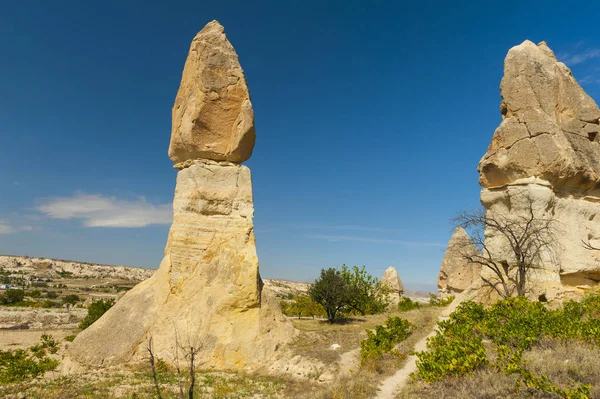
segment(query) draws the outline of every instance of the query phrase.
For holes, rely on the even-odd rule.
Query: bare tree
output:
[[[582,244],[585,249],[591,250],[600,251],[600,248],[592,245],[589,240],[587,241],[582,240]]]
[[[525,295],[528,276],[533,270],[543,263],[543,253],[552,254],[556,243],[557,222],[553,216],[538,214],[549,213],[542,209],[536,209],[533,200],[528,196],[522,196],[519,201],[524,207],[519,207],[518,211],[505,213],[496,212],[492,214],[488,213],[483,209],[462,212],[453,220],[454,224],[467,230],[478,252],[466,250],[468,243],[459,243],[458,251],[468,262],[481,265],[491,271],[491,277],[480,276],[483,281],[503,298]],[[497,251],[499,244],[503,250],[503,255],[499,255]],[[490,247],[490,237],[494,240],[494,248]]]
[[[162,399],[162,397],[157,377],[156,362],[156,361],[153,350],[153,340],[151,336],[148,341],[147,348],[147,349],[149,356],[149,362],[151,366],[151,370],[153,378],[155,388],[157,396],[158,399]]]
[[[180,397],[184,399],[184,397],[182,382],[182,372],[179,363],[179,351],[183,352],[183,356],[188,363],[189,373],[188,399],[194,399],[195,379],[195,371],[197,358],[197,354],[203,349],[206,339],[206,335],[192,335],[189,330],[183,343],[176,329],[175,365],[178,377]]]

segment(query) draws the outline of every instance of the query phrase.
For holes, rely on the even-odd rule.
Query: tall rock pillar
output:
[[[508,51],[505,61],[501,89],[502,101],[501,105],[502,121],[494,133],[490,144],[478,167],[482,188],[481,201],[489,216],[502,215],[525,219],[532,211],[537,219],[552,219],[556,221],[555,241],[542,249],[538,261],[529,272],[528,295],[533,299],[558,300],[580,295],[600,284],[600,251],[587,250],[584,243],[599,247],[600,241],[600,111],[594,101],[579,85],[566,65],[558,61],[550,48],[543,42],[537,45],[528,40]],[[486,231],[486,241],[496,260],[511,263],[514,256],[503,240]]]
[[[183,346],[201,348],[197,356],[199,366],[223,369],[256,368],[265,365],[294,334],[293,326],[281,313],[277,303],[263,287],[259,272],[252,218],[254,213],[250,169],[240,164],[251,156],[255,140],[254,117],[247,84],[236,53],[218,22],[212,21],[193,39],[172,113],[173,123],[169,155],[179,170],[173,203],[174,217],[162,262],[153,277],[137,285],[93,325],[78,335],[67,353],[70,364],[96,367],[124,363],[143,358],[150,338],[156,355],[170,363],[181,357]]]

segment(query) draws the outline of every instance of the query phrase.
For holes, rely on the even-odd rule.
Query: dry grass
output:
[[[388,317],[397,316],[406,319],[417,327],[414,334],[400,346],[400,352],[409,352],[419,338],[422,330],[431,330],[434,326],[441,308],[429,307],[424,307],[407,312],[394,311],[383,314],[358,317],[342,320],[338,323],[330,324],[325,320],[319,319],[292,319],[293,324],[300,332],[299,336],[293,341],[290,347],[296,354],[315,359],[327,364],[334,363],[340,359],[341,354],[361,347],[359,342],[367,337],[365,330],[374,328],[378,325],[383,325]],[[340,350],[334,351],[329,349],[332,344],[337,344],[341,346]]]
[[[537,375],[545,372],[551,378],[554,384],[563,388],[572,387],[578,384],[590,384],[595,387],[591,390],[591,398],[600,399],[600,348],[574,341],[562,343],[557,341],[546,340],[526,353],[524,357],[527,367]],[[449,379],[430,384],[419,381],[412,382],[397,395],[398,399],[427,399],[431,398],[448,399],[491,399],[504,398],[511,399],[540,398],[548,399],[561,398],[558,395],[522,387],[517,393],[515,389],[516,376],[508,376],[497,372],[491,366],[473,374],[458,378]]]
[[[412,350],[416,342],[428,334],[433,328],[437,321],[438,316],[442,308],[424,307],[407,312],[395,312],[385,315],[370,316],[360,325],[354,325],[355,329],[362,328],[362,335],[355,331],[355,338],[349,342],[359,348],[359,342],[367,336],[363,329],[373,328],[377,325],[384,324],[387,317],[398,316],[406,319],[416,326],[410,337],[397,347],[402,356],[398,357],[389,355],[366,363],[350,374],[343,376],[337,381],[314,396],[305,396],[305,398],[326,399],[366,399],[374,396],[377,392],[379,383],[385,378],[392,375],[404,365],[407,356]],[[337,326],[341,331],[349,330],[354,326],[350,325]],[[336,330],[335,325],[323,329],[323,334]]]
[[[45,399],[50,398],[73,399],[77,398],[96,399],[106,398],[125,399],[157,398],[150,372],[142,367],[135,367],[121,372],[115,370],[103,372],[41,380],[25,384],[13,384],[0,387],[0,397],[10,399]],[[264,376],[259,376],[233,372],[204,372],[196,373],[196,388],[193,396],[200,399],[283,398],[294,398],[309,394],[306,398],[312,397],[312,391],[318,389],[317,385],[304,381]],[[176,375],[173,372],[159,376],[161,395],[163,399],[180,399],[179,388]],[[183,385],[186,399],[187,397],[187,385],[185,381]]]

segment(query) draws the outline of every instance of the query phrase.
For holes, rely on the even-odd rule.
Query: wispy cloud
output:
[[[335,230],[358,231],[386,232],[398,232],[403,231],[400,229],[389,228],[375,227],[364,226],[350,225],[319,225],[321,224],[309,225],[311,224],[304,225],[296,225],[295,227],[304,229],[327,230]]]
[[[321,239],[326,240],[332,242],[340,242],[349,241],[358,242],[375,243],[396,244],[409,246],[428,247],[439,247],[443,248],[447,245],[441,243],[433,242],[410,241],[408,240],[386,239],[366,237],[354,236],[326,235],[320,235],[314,235],[313,238]]]
[[[15,227],[8,222],[4,220],[0,219],[0,234],[10,234],[22,232],[26,232],[35,230],[39,230],[40,229],[33,226],[27,225],[16,227]]]
[[[576,65],[581,64],[591,59],[600,58],[600,49],[588,49],[582,52],[574,54],[565,53],[560,57],[563,62],[568,65]]]
[[[81,219],[85,227],[137,228],[155,224],[170,224],[172,220],[172,204],[161,204],[155,205],[148,202],[142,197],[135,200],[127,200],[104,196],[79,193],[69,197],[50,198],[37,207],[38,211],[53,219]]]
[[[0,221],[0,234],[9,234],[17,232],[17,230],[12,227],[7,223],[1,220]]]
[[[321,224],[299,223],[293,223],[295,224],[290,224],[278,226],[273,226],[257,229],[257,232],[269,232],[283,230],[288,231],[292,229],[297,230],[330,230],[351,231],[374,232],[402,232],[402,229],[367,226],[351,225],[327,225]]]
[[[600,78],[597,76],[592,75],[588,75],[579,80],[579,82],[581,85],[600,84]]]

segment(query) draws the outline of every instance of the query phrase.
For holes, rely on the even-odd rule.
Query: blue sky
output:
[[[263,276],[311,281],[321,268],[346,264],[364,265],[377,277],[390,265],[394,265],[409,288],[433,288],[451,229],[450,219],[460,210],[480,206],[476,167],[500,121],[498,89],[506,51],[524,40],[547,41],[561,60],[566,62],[591,96],[600,99],[600,37],[597,31],[597,10],[593,2],[537,2],[351,1],[191,2],[107,1],[99,2],[63,1],[2,1],[0,27],[0,253],[53,257],[155,268],[159,265],[167,235],[176,174],[167,155],[172,106],[191,39],[208,21],[219,19],[238,53],[247,78],[256,115],[257,145],[248,165],[253,173],[257,243]]]

